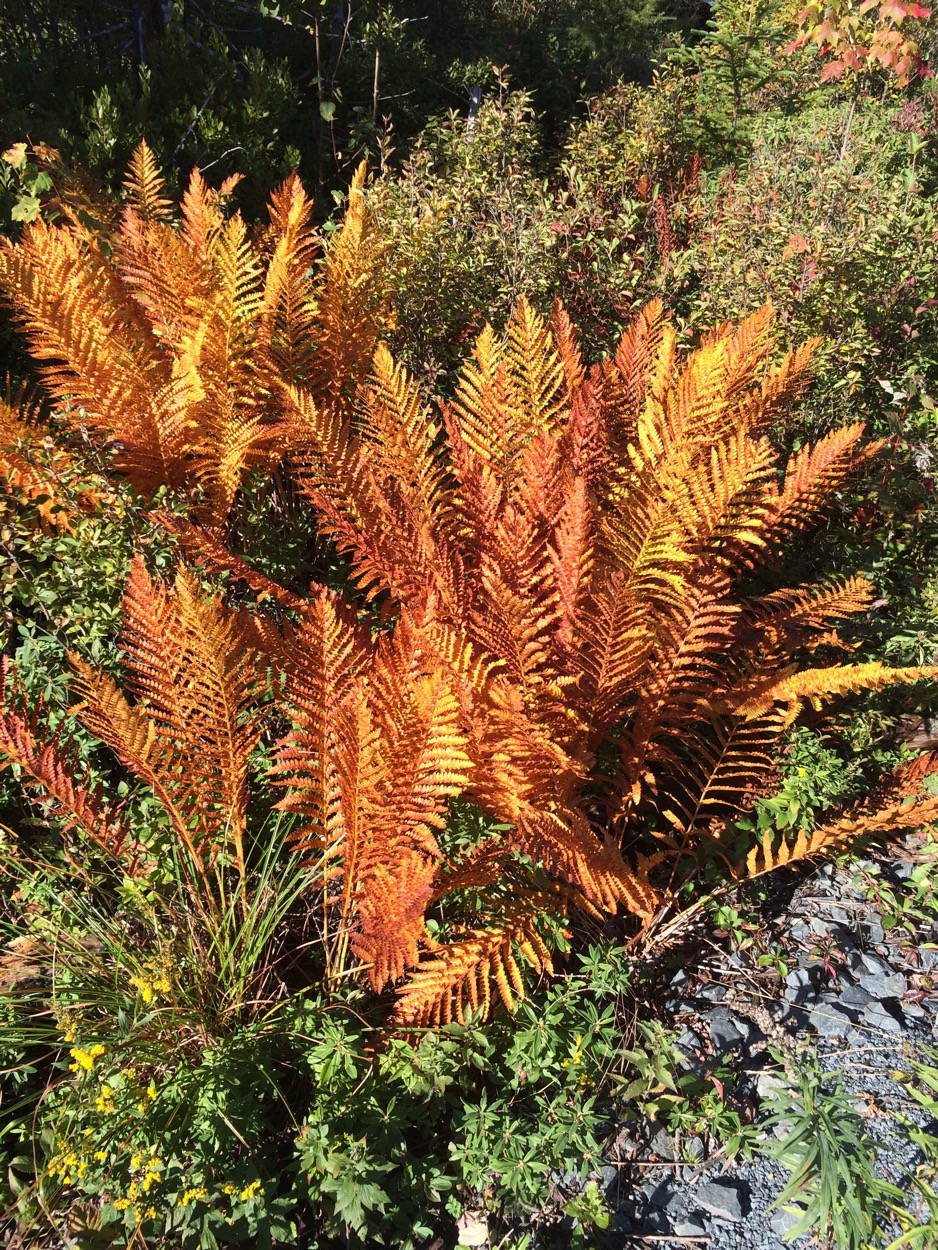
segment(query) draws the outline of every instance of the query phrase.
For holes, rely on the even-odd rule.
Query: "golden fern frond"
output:
[[[52,446],[49,466],[37,464],[24,449],[34,446],[40,436],[35,414],[31,414],[25,404],[15,405],[0,399],[0,476],[2,487],[23,502],[29,502],[34,506],[41,523],[53,529],[71,530],[69,510],[61,495],[60,475],[74,469],[73,459],[62,447]]]
[[[302,608],[300,618],[288,641],[286,672],[286,701],[293,729],[276,744],[272,774],[280,785],[288,786],[288,794],[277,804],[281,809],[298,813],[304,820],[292,837],[306,856],[320,856],[325,864],[335,853],[342,836],[337,773],[334,759],[337,710],[347,702],[365,668],[370,646],[353,614],[335,593],[322,590]]]
[[[459,376],[455,400],[446,410],[448,435],[455,451],[462,443],[478,459],[497,468],[507,465],[513,452],[511,440],[511,423],[506,413],[506,395],[504,381],[504,344],[487,323],[473,345],[473,360],[464,365]]]
[[[817,709],[826,700],[867,690],[881,690],[892,684],[909,683],[938,677],[938,667],[890,668],[877,661],[855,665],[810,669],[754,679],[748,690],[743,686],[733,699],[732,714],[750,720],[763,715],[775,704],[784,704],[787,708],[787,721],[792,724],[807,701]]]
[[[209,187],[199,169],[194,169],[182,200],[181,210],[182,218],[182,238],[194,258],[203,264],[207,264],[213,243],[225,223],[218,192]]]
[[[518,426],[515,433],[517,451],[521,451],[529,438],[539,431],[553,432],[560,416],[568,402],[567,374],[548,325],[535,311],[526,297],[521,295],[506,328],[505,379],[508,403],[512,411],[518,415]],[[565,344],[569,364],[573,364],[568,338]]]
[[[532,892],[523,900],[506,906],[504,920],[484,930],[468,929],[456,934],[456,940],[434,948],[429,958],[419,966],[400,991],[392,1023],[399,1028],[435,1027],[455,1021],[465,1023],[470,1011],[485,1020],[491,1011],[493,981],[504,1004],[510,1012],[524,995],[524,985],[515,950],[536,973],[553,971],[549,951],[537,928],[538,904],[549,903],[555,907],[555,899]]]
[[[351,434],[348,420],[337,407],[317,406],[307,393],[289,388],[286,397],[298,447],[293,469],[300,491],[319,515],[321,527],[341,552],[351,554],[354,577],[370,597],[383,590],[418,610],[434,593],[454,611],[463,577],[460,559],[444,523],[450,508],[428,457],[408,484],[384,468],[381,449]],[[436,509],[437,525],[422,506],[422,495]],[[395,417],[386,413],[383,419],[393,424]],[[418,451],[413,462],[421,462]]]
[[[556,352],[561,364],[566,385],[566,402],[570,404],[585,380],[586,374],[579,347],[577,332],[569,316],[557,298],[552,311],[550,327]]]
[[[745,411],[750,407],[766,369],[768,355],[773,343],[774,308],[766,303],[735,326],[730,322],[703,336],[701,346],[703,350],[719,344],[725,351],[715,353],[714,360],[723,376],[720,386],[722,397],[728,409],[741,408]],[[748,428],[751,420],[746,413],[742,418]]]
[[[763,547],[762,531],[767,517],[771,515],[772,504],[765,496],[766,484],[774,479],[775,453],[767,439],[753,440],[741,428],[729,437],[711,445],[709,457],[694,465],[669,494],[669,501],[680,517],[686,544],[695,552],[726,563],[738,561],[741,552],[752,546]]]
[[[308,384],[314,393],[336,402],[351,395],[357,382],[366,375],[373,359],[377,338],[386,316],[386,298],[380,271],[384,250],[373,215],[368,207],[364,187],[367,170],[364,161],[358,168],[350,186],[348,207],[343,224],[327,253],[324,264],[324,277],[318,297],[316,351],[310,362]]]
[[[153,154],[144,139],[134,151],[131,157],[127,176],[123,184],[128,194],[128,204],[145,222],[162,221],[169,217],[172,206],[171,201],[164,196],[165,183]]]
[[[6,656],[0,662],[0,769],[16,765],[29,785],[35,787],[50,806],[50,813],[64,821],[63,833],[74,827],[80,828],[93,844],[110,857],[120,861],[127,875],[136,876],[146,863],[146,853],[134,836],[124,806],[107,804],[103,798],[103,786],[79,781],[84,768],[66,734],[64,721],[51,736],[42,724],[43,703],[29,711],[15,671]]]
[[[522,296],[507,326],[504,338],[499,338],[488,324],[475,343],[474,361],[463,367],[447,423],[473,453],[492,468],[497,482],[509,484],[520,476],[520,461],[528,444],[538,432],[553,432],[569,398],[564,365],[555,347],[549,326]]]
[[[630,580],[622,570],[615,570],[605,576],[586,601],[580,614],[580,635],[581,639],[580,674],[576,689],[577,705],[588,718],[594,734],[602,735],[620,717],[623,704],[641,682],[655,641],[655,620],[647,603],[634,593]]]
[[[657,785],[653,760],[662,760],[662,743],[684,740],[701,704],[734,675],[727,671],[727,652],[732,648],[740,608],[728,600],[729,577],[718,572],[703,576],[688,587],[687,596],[680,609],[661,618],[656,639],[649,638],[649,650],[655,644],[652,675],[646,684],[634,713],[620,740],[622,801],[618,811],[620,820],[635,810],[646,794],[654,794]]]
[[[244,871],[248,763],[260,736],[263,714],[259,707],[264,684],[255,655],[246,644],[240,615],[222,606],[219,595],[205,600],[188,571],[180,569],[172,592],[153,583],[138,556],[132,568],[124,603],[125,627],[121,637],[127,683],[137,702],[131,705],[113,680],[75,661],[80,676],[75,686],[82,700],[78,713],[88,728],[155,789],[199,872],[228,851],[237,870]]]
[[[363,389],[360,411],[360,425],[364,436],[370,443],[371,460],[376,477],[394,479],[395,486],[406,496],[409,507],[424,515],[437,532],[447,529],[449,505],[444,485],[444,472],[439,449],[441,426],[432,418],[428,406],[422,401],[419,388],[404,368],[396,364],[385,345],[380,343],[374,355],[372,372]]]
[[[749,720],[728,719],[697,727],[691,752],[677,744],[660,771],[654,805],[679,833],[689,835],[704,828],[714,819],[725,819],[739,814],[766,776],[771,775],[773,760],[787,726],[787,719],[783,711],[772,709],[760,717]]]
[[[605,404],[617,441],[623,448],[634,439],[639,414],[644,406],[651,371],[659,356],[666,322],[662,301],[655,297],[631,321],[619,342],[614,360],[605,362],[603,371],[605,380],[604,391]]]
[[[815,649],[821,645],[837,645],[838,641],[832,629],[834,623],[868,610],[875,597],[875,589],[864,576],[855,576],[840,582],[817,584],[777,591],[746,605],[737,638],[738,643],[751,653],[760,657],[760,664],[775,663],[788,658],[798,649]]]
[[[341,888],[327,900],[327,920],[337,968],[342,968],[348,946],[369,965],[369,977],[376,990],[418,961],[417,943],[425,936],[423,917],[431,898],[441,854],[433,830],[443,827],[448,800],[465,790],[471,765],[458,724],[459,705],[442,674],[425,674],[417,635],[406,626],[391,640],[383,640],[372,656],[365,677],[348,682],[349,668],[339,674],[349,689],[337,704],[323,699],[323,680],[303,667],[289,672],[291,699],[298,728],[279,745],[277,769],[292,789],[281,805],[313,818],[296,836],[306,852],[315,851],[327,880],[341,879]],[[300,707],[297,692],[301,682],[318,686],[319,706]],[[340,666],[349,650],[336,654]]]
[[[42,377],[55,399],[83,408],[82,419],[87,427],[106,436],[125,432],[127,408],[133,420],[144,426],[151,440],[158,440],[159,431],[144,399],[153,380],[144,378],[145,365],[137,348],[138,327],[114,305],[112,283],[94,252],[78,234],[47,225],[40,219],[30,225],[18,246],[5,242],[0,248],[0,279],[7,295],[25,323],[33,355],[45,364]]]
[[[769,829],[765,832],[761,844],[751,849],[743,864],[736,866],[735,875],[740,879],[747,879],[835,849],[842,849],[863,837],[894,833],[933,824],[938,818],[938,798],[928,795],[917,798],[904,796],[881,804],[870,803],[858,805],[836,819],[809,832],[801,831],[792,844],[785,838],[775,839]]]
[[[571,807],[564,811],[538,809],[529,804],[522,804],[514,839],[520,849],[534,858],[556,879],[575,886],[587,901],[606,912],[614,914],[621,903],[630,913],[649,921],[660,905],[660,897],[640,871],[626,865],[617,846],[610,842],[602,843],[580,810]]]
[[[377,990],[401,980],[419,961],[419,944],[427,939],[425,915],[432,899],[437,867],[435,860],[403,847],[395,856],[393,864],[377,861],[361,885],[356,902],[357,926],[350,936],[350,948],[367,969],[370,983]]]
[[[425,935],[423,920],[441,858],[433,831],[444,826],[447,801],[465,789],[471,765],[458,724],[459,704],[442,674],[426,672],[430,659],[422,655],[420,638],[405,621],[375,649],[337,597],[323,592],[307,608],[288,650],[287,697],[294,728],[277,744],[273,774],[289,793],[278,805],[305,818],[293,839],[323,877],[328,938],[336,965],[342,967],[348,945],[369,967],[369,977],[377,990],[418,961],[417,945]]]
[[[295,386],[307,382],[315,348],[317,311],[313,266],[319,252],[319,240],[311,226],[312,206],[297,175],[293,173],[271,196],[269,212],[274,248],[265,276],[260,334],[260,341],[266,345],[274,365],[285,383]]]
[[[758,402],[753,404],[748,420],[748,429],[752,435],[762,434],[790,411],[791,407],[807,390],[814,378],[816,357],[822,340],[814,337],[787,352],[778,366],[769,371],[763,382]]]
[[[571,647],[579,633],[580,616],[589,592],[595,561],[596,518],[589,502],[586,479],[577,476],[569,486],[568,492],[554,531],[553,542],[547,547],[557,598],[557,638],[562,647]]]
[[[772,511],[762,534],[766,541],[783,538],[802,528],[817,518],[839,488],[862,468],[865,462],[877,454],[883,444],[871,444],[861,450],[858,445],[865,428],[861,422],[831,432],[817,443],[796,453],[789,461],[781,488],[771,501]]]

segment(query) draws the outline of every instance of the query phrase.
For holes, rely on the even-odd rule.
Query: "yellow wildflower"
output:
[[[109,1084],[104,1083],[101,1087],[100,1093],[96,1101],[96,1110],[100,1113],[110,1114],[114,1112],[115,1108],[113,1097],[113,1092]]]
[[[142,1160],[142,1154],[136,1153],[131,1156],[130,1165],[130,1169],[135,1170],[141,1166]]]
[[[156,1219],[157,1215],[156,1209],[152,1206],[149,1206],[146,1210],[144,1214],[146,1219]]]
[[[208,1191],[205,1187],[199,1186],[185,1191],[177,1201],[177,1206],[187,1206],[198,1200],[203,1199],[208,1197]]]
[[[126,1198],[119,1198],[114,1201],[114,1207],[119,1211],[124,1211],[131,1205],[130,1200]]]
[[[261,1181],[255,1180],[240,1192],[240,1199],[246,1201],[252,1199],[262,1190]]]
[[[95,1152],[94,1157],[95,1161],[105,1161],[108,1156],[106,1152],[100,1150]]]
[[[94,1068],[95,1060],[105,1053],[105,1047],[100,1044],[95,1044],[86,1050],[80,1047],[72,1048],[69,1053],[75,1062],[70,1065],[70,1071],[76,1071],[83,1070],[90,1071]]]
[[[235,1193],[237,1189],[235,1185],[228,1183],[223,1188],[223,1193],[226,1195],[231,1195]]]
[[[141,976],[131,976],[129,979],[130,984],[138,989],[142,998],[145,1003],[149,1003],[153,1000],[154,994],[154,988],[153,984],[148,978]]]

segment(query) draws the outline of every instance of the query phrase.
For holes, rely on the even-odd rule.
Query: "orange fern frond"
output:
[[[162,221],[168,218],[172,207],[171,202],[164,194],[165,183],[152,152],[145,141],[141,141],[131,157],[124,186],[128,194],[128,205],[146,222]]]
[[[267,234],[251,238],[239,214],[228,215],[225,199],[233,183],[214,191],[195,170],[182,201],[180,226],[173,226],[153,156],[143,145],[133,158],[127,184],[128,198],[118,225],[100,237],[75,213],[55,228],[40,220],[25,229],[21,243],[0,246],[0,283],[25,328],[47,388],[67,421],[115,452],[113,464],[146,494],[163,485],[187,492],[212,528],[221,528],[248,473],[272,471],[301,431],[284,411],[284,382],[310,387],[313,401],[334,405],[341,396],[348,400],[371,360],[384,309],[378,269],[379,246],[364,201],[361,176],[353,184],[348,217],[321,273],[311,268],[318,241],[310,227],[310,206],[295,175],[274,195]]]
[[[484,930],[467,930],[454,941],[434,948],[430,958],[419,966],[400,992],[392,1023],[400,1028],[434,1027],[455,1021],[465,1023],[470,1011],[483,1020],[491,1011],[493,982],[504,1005],[511,1011],[524,994],[524,985],[515,949],[536,973],[552,971],[550,954],[536,927],[538,901],[547,901],[530,894],[525,901],[507,908],[505,920]]]
[[[354,175],[349,191],[349,201],[344,222],[326,256],[322,284],[317,296],[316,351],[310,362],[308,385],[314,393],[333,403],[352,394],[356,383],[366,375],[371,364],[378,336],[386,316],[386,302],[380,279],[381,263],[384,249],[364,193],[366,166],[362,163]]]
[[[781,488],[772,500],[773,514],[765,529],[764,540],[786,537],[816,519],[835,491],[860,470],[865,462],[877,454],[883,444],[870,444],[861,450],[858,445],[864,430],[862,422],[831,432],[813,446],[809,446],[796,453],[789,462]]]
[[[756,679],[748,692],[741,691],[733,707],[734,714],[749,720],[761,716],[775,704],[786,704],[789,723],[793,722],[806,701],[818,709],[825,700],[868,690],[881,690],[892,684],[914,682],[938,677],[938,667],[890,668],[877,661],[864,664],[811,669],[762,680]]]
[[[30,711],[9,660],[5,656],[0,664],[0,769],[14,765],[19,768],[27,783],[36,789],[51,808],[50,813],[63,821],[63,833],[74,827],[80,828],[92,843],[111,858],[119,860],[128,875],[135,876],[146,867],[146,853],[134,836],[125,808],[105,803],[101,785],[82,784],[79,778],[83,770],[77,753],[68,740],[64,722],[51,736],[42,724],[43,704]]]
[[[293,838],[327,885],[327,926],[336,966],[342,967],[348,946],[367,963],[374,988],[399,978],[418,958],[417,944],[424,937],[423,916],[431,898],[440,858],[434,830],[444,827],[447,802],[465,790],[472,766],[459,725],[459,703],[444,674],[434,671],[420,634],[406,621],[375,647],[334,597],[322,592],[305,611],[288,650],[287,692],[294,729],[277,745],[274,775],[289,791],[279,806],[305,818]]]
[[[154,789],[197,870],[203,872],[225,853],[243,874],[247,802],[248,763],[261,733],[263,680],[255,655],[245,643],[243,624],[237,613],[222,607],[219,597],[204,599],[192,577],[183,569],[177,576],[173,591],[152,583],[139,557],[133,565],[124,602],[125,624],[121,638],[126,682],[136,701],[132,705],[112,679],[73,659],[79,676],[74,685],[81,700],[77,713],[92,733],[112,748],[121,760]]]
[[[53,529],[70,530],[69,507],[62,498],[60,475],[74,469],[74,460],[63,448],[53,447],[49,468],[36,463],[23,449],[35,446],[38,439],[37,423],[24,404],[15,406],[0,399],[0,478],[4,489],[20,500],[34,505],[41,523]]]
[[[214,531],[207,530],[175,514],[159,511],[153,514],[163,529],[177,539],[181,548],[191,562],[214,574],[228,573],[236,581],[243,582],[256,593],[258,601],[270,599],[287,608],[301,609],[308,603],[307,599],[274,582],[248,564],[245,560],[231,552]]]
[[[264,281],[260,340],[267,345],[272,363],[284,382],[291,386],[308,383],[315,351],[318,310],[313,266],[320,250],[319,239],[310,226],[312,206],[296,173],[271,194],[269,216],[273,248]]]
[[[737,867],[736,874],[750,878],[832,850],[844,849],[862,837],[873,837],[922,827],[938,821],[938,798],[929,795],[918,799],[903,796],[881,804],[863,804],[851,809],[841,817],[810,832],[801,831],[793,842],[773,839],[772,831],[766,831],[761,844],[750,851],[744,864]]]

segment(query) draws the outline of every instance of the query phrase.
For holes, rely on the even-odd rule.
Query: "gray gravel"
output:
[[[766,1051],[765,1029],[782,1027],[791,1044],[816,1047],[823,1071],[840,1071],[878,1149],[877,1171],[904,1188],[922,1158],[894,1117],[899,1113],[925,1128],[929,1119],[891,1076],[938,1039],[938,951],[924,947],[911,951],[890,941],[876,912],[851,892],[849,875],[827,864],[799,888],[780,927],[786,951],[798,947],[799,962],[778,985],[776,1002],[760,1001],[757,1021],[747,1017],[746,999],[734,986],[744,985],[745,955],[726,959],[726,977],[695,985],[694,974],[682,969],[670,981],[668,1007],[685,1027],[677,1042],[689,1068],[706,1073],[722,1058],[749,1075],[754,1096],[770,1111],[773,1092],[782,1079]],[[704,1159],[704,1138],[676,1143],[659,1123],[632,1128],[624,1157],[621,1134],[601,1181],[617,1213],[617,1222],[605,1239],[609,1248],[644,1247],[677,1250],[700,1246],[713,1250],[804,1250],[814,1242],[806,1236],[792,1242],[784,1239],[796,1218],[771,1206],[789,1177],[783,1165],[759,1154],[751,1163],[739,1158],[730,1162],[711,1146],[711,1159]],[[926,934],[923,939],[933,943],[938,934]]]

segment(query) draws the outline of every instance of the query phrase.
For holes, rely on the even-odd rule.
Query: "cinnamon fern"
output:
[[[208,524],[222,526],[246,474],[275,467],[291,443],[291,417],[281,401],[284,381],[304,384],[319,401],[341,407],[369,364],[383,316],[378,269],[380,249],[362,192],[364,169],[353,180],[346,218],[326,256],[311,222],[312,206],[295,174],[271,197],[269,226],[255,236],[229,204],[237,178],[214,191],[195,170],[177,214],[146,144],[135,155],[126,184],[127,198],[114,226],[67,208],[63,224],[32,223],[17,245],[0,245],[0,288],[24,328],[48,390],[68,425],[114,450],[115,464],[143,494],[163,485],[190,493]]]
[[[784,735],[805,709],[885,686],[934,678],[938,670],[853,662],[838,629],[872,605],[873,589],[860,576],[754,594],[747,587],[767,583],[785,543],[804,535],[879,450],[854,423],[785,458],[772,435],[810,382],[813,343],[779,353],[768,308],[684,351],[659,302],[636,316],[611,358],[588,368],[563,310],[546,321],[522,298],[503,334],[486,326],[448,399],[433,400],[379,340],[378,252],[358,176],[344,225],[322,262],[299,180],[292,178],[272,198],[269,225],[255,238],[196,172],[176,219],[149,153],[136,154],[120,224],[109,234],[75,213],[55,227],[38,222],[0,252],[0,274],[64,420],[113,446],[116,463],[143,492],[163,485],[192,492],[191,519],[166,519],[190,557],[254,592],[251,614],[201,590],[192,570],[182,569],[174,589],[157,585],[135,564],[125,597],[124,687],[79,664],[75,687],[82,721],[160,800],[173,834],[210,893],[218,874],[247,872],[251,819],[248,778],[263,733],[276,802],[296,821],[293,842],[315,894],[329,978],[360,972],[376,991],[400,986],[395,1018],[402,1026],[429,1025],[488,1008],[495,993],[510,1007],[522,989],[521,968],[550,969],[541,919],[572,906],[628,917],[640,933],[676,903],[678,888],[714,855],[739,879],[937,816],[929,795],[890,795],[790,841],[775,835],[739,850],[736,823],[769,772]],[[359,599],[314,585],[307,595],[276,583],[239,546],[233,502],[248,473],[276,474],[348,564]],[[0,734],[0,751],[53,796],[57,809],[118,858],[133,853],[122,820],[91,787],[66,787],[70,756],[13,699]],[[452,802],[472,801],[490,822],[488,836],[452,851]]]
[[[813,344],[775,357],[770,313],[764,309],[736,328],[722,327],[693,352],[679,355],[675,331],[654,304],[635,320],[612,359],[588,370],[579,357],[573,328],[560,310],[548,324],[522,300],[503,337],[485,329],[451,399],[431,408],[418,384],[380,346],[350,417],[295,384],[285,388],[285,404],[304,440],[293,456],[293,473],[325,533],[349,559],[358,587],[418,632],[430,663],[455,689],[471,772],[465,792],[508,828],[496,849],[505,872],[519,855],[533,860],[587,907],[631,912],[646,926],[672,901],[674,887],[713,846],[713,828],[740,815],[771,766],[783,735],[805,705],[936,675],[934,670],[847,663],[838,625],[870,607],[874,592],[862,578],[784,589],[753,599],[741,591],[740,577],[775,563],[782,543],[816,523],[839,490],[878,452],[858,424],[833,432],[784,462],[769,435],[809,382]],[[474,969],[447,981],[447,945],[427,949],[433,975],[417,974],[398,1010],[403,1022],[442,1019],[470,994]],[[754,848],[750,873],[812,855],[843,839],[821,832],[792,846]],[[453,968],[467,968],[470,950],[495,971],[495,950],[475,932],[452,943]],[[211,566],[253,579],[189,527],[181,537]],[[915,813],[886,806],[868,827],[896,827]],[[493,845],[479,849],[492,871]]]

